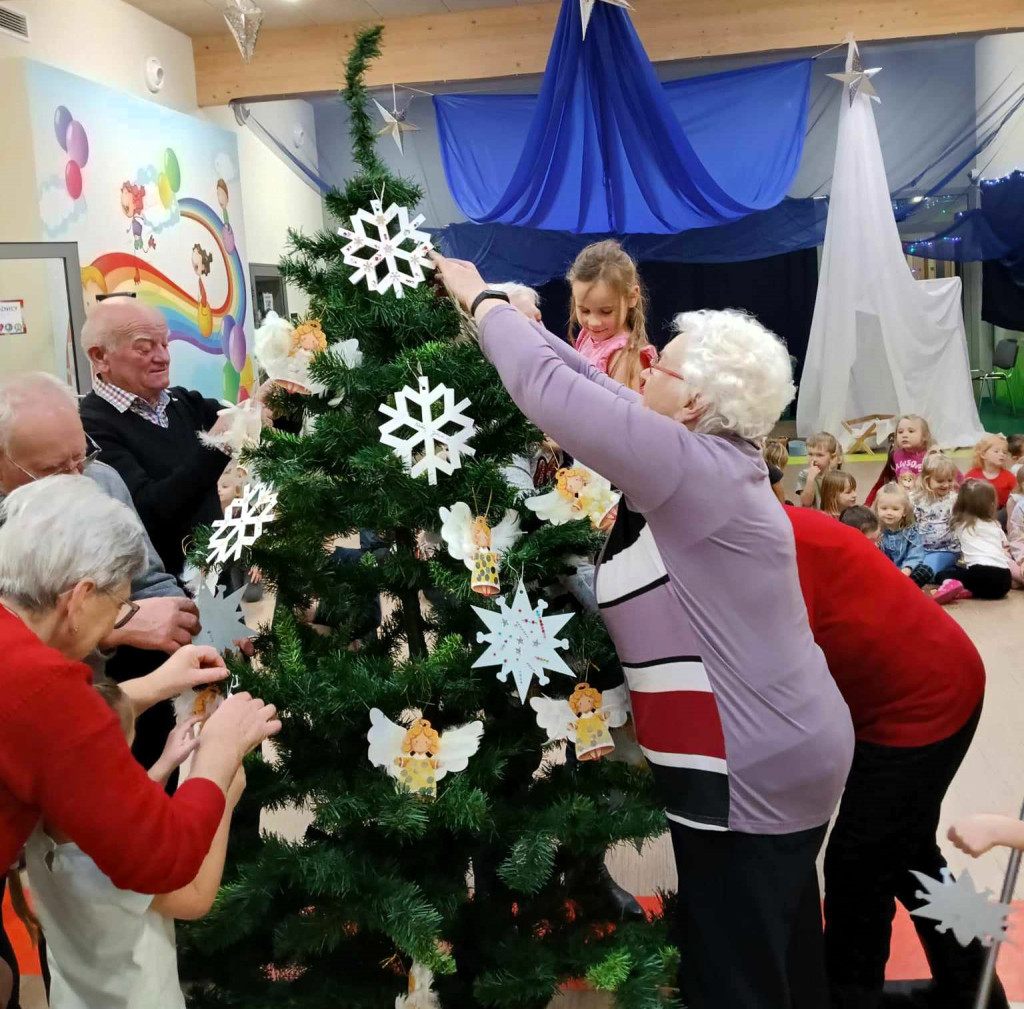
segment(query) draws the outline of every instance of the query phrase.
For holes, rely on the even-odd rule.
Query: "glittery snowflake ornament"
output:
[[[572,618],[572,613],[544,617],[547,602],[539,600],[534,608],[521,581],[510,606],[506,599],[498,599],[499,612],[473,606],[474,610],[487,627],[489,633],[478,632],[477,639],[480,643],[488,642],[491,647],[473,664],[473,668],[501,665],[498,680],[505,683],[511,674],[524,704],[534,676],[542,686],[550,681],[544,670],[548,669],[575,678],[575,675],[556,650],[568,647],[568,641],[554,637]]]
[[[380,425],[381,442],[393,448],[412,476],[417,478],[426,473],[430,485],[436,485],[438,471],[449,475],[462,466],[462,455],[473,456],[476,450],[467,443],[475,433],[474,421],[463,412],[471,403],[467,397],[456,403],[454,391],[442,383],[431,389],[427,376],[419,376],[417,391],[407,386],[395,393],[395,407],[382,403],[378,409],[391,419]],[[412,432],[408,436],[395,433],[406,429]]]
[[[415,288],[426,280],[423,268],[434,269],[428,255],[432,248],[430,236],[418,229],[425,219],[421,214],[410,222],[408,208],[392,204],[385,211],[381,200],[373,199],[370,212],[360,208],[351,218],[353,230],[339,228],[338,233],[350,241],[342,251],[344,263],[356,269],[349,279],[355,285],[365,280],[369,290],[384,294],[393,289],[397,298],[403,298],[403,287]],[[376,235],[367,234],[367,226],[376,229]],[[408,269],[400,269],[400,262],[406,265]]]
[[[262,534],[264,525],[274,519],[274,512],[277,502],[277,493],[265,484],[253,481],[246,485],[240,497],[234,499],[228,509],[224,518],[214,522],[207,555],[207,563],[218,567],[226,562],[239,560],[243,549],[253,544]]]
[[[1012,909],[1011,905],[988,899],[993,895],[991,890],[977,891],[969,872],[965,869],[955,881],[946,867],[941,870],[943,878],[941,882],[916,871],[911,872],[926,890],[917,892],[916,896],[928,902],[910,913],[915,916],[935,920],[937,932],[952,931],[958,942],[965,948],[976,938],[985,946],[1006,941],[1007,918]]]

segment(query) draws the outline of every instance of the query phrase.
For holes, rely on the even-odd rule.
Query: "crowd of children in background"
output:
[[[944,604],[963,598],[1001,599],[1013,588],[1024,588],[1024,435],[986,435],[975,447],[971,468],[963,475],[952,458],[934,448],[928,422],[918,415],[900,416],[883,471],[862,505],[857,505],[857,481],[843,469],[843,451],[836,437],[821,432],[806,439],[807,465],[797,476],[796,493],[800,506],[815,508],[863,532],[914,582]],[[763,450],[776,496],[784,502],[783,473],[789,457],[785,444],[770,440]]]

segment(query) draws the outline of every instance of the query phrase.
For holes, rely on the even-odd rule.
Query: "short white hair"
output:
[[[100,591],[107,591],[140,575],[146,568],[147,554],[141,522],[129,507],[105,494],[90,478],[76,475],[55,475],[26,484],[5,497],[0,509],[0,594],[31,611],[44,612],[54,607],[59,596],[84,580],[92,580]]]
[[[98,347],[113,349],[136,336],[159,332],[166,333],[168,329],[167,322],[160,310],[133,297],[125,296],[111,296],[100,302],[90,311],[81,333],[81,345],[85,352]]]
[[[34,371],[0,380],[0,451],[7,452],[17,420],[19,408],[28,403],[37,403],[40,395],[44,396],[55,392],[66,397],[77,412],[78,406],[78,398],[75,392],[65,383],[54,376],[44,372]]]
[[[686,380],[709,406],[694,428],[700,433],[731,434],[754,441],[769,434],[796,392],[792,379],[792,363],[786,347],[778,337],[747,313],[730,309],[687,312],[676,316],[673,328],[686,347],[680,368]]]
[[[535,308],[539,308],[540,304],[540,297],[538,292],[534,289],[522,283],[514,281],[506,281],[508,282],[493,283],[488,285],[490,289],[501,291],[509,295],[510,298],[519,296],[529,299]]]

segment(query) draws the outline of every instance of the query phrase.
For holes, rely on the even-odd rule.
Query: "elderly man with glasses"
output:
[[[0,381],[0,498],[29,483],[57,474],[84,474],[111,497],[133,508],[131,494],[116,471],[98,460],[99,448],[83,429],[76,395],[58,379],[37,371]],[[180,647],[189,644],[199,629],[198,610],[172,575],[167,572],[147,535],[147,570],[132,581],[130,600],[126,598],[112,632],[100,643],[101,651],[92,665],[118,682],[146,675]],[[169,702],[154,706],[139,719],[134,754],[147,768],[158,758],[175,717]]]
[[[101,448],[103,461],[115,468],[128,488],[137,511],[168,572],[176,576],[182,573],[187,543],[195,528],[223,518],[217,484],[231,457],[224,452],[205,446],[198,437],[204,432],[218,433],[226,422],[217,417],[222,405],[192,390],[169,386],[168,325],[159,310],[130,298],[111,298],[94,307],[82,331],[82,345],[89,357],[94,374],[94,390],[82,401],[81,414],[84,427]]]

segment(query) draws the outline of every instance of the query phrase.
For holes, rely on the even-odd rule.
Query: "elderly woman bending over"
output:
[[[850,766],[854,741],[850,716],[812,636],[799,584],[792,527],[771,492],[765,463],[755,440],[767,434],[793,394],[789,356],[775,337],[747,315],[735,312],[693,312],[677,318],[677,334],[648,374],[642,396],[600,373],[563,342],[494,296],[471,264],[437,258],[437,265],[453,296],[475,316],[481,347],[523,413],[575,457],[613,482],[625,495],[597,568],[596,593],[631,692],[636,733],[665,802],[679,874],[677,933],[681,948],[680,994],[689,1009],[819,1008],[827,1004],[815,859]]]
[[[228,788],[245,753],[281,728],[273,707],[240,693],[228,698],[206,723],[189,778],[171,799],[133,758],[116,717],[91,686],[91,671],[80,661],[111,632],[130,595],[130,580],[146,568],[146,553],[141,525],[130,509],[104,494],[87,477],[53,475],[13,491],[0,508],[0,695],[4,700],[3,730],[0,734],[0,865],[10,866],[36,824],[43,818],[79,845],[118,887],[148,894],[178,890],[196,876],[220,822]],[[152,674],[124,684],[137,712],[194,685],[224,678],[226,671],[215,649],[186,646]]]

